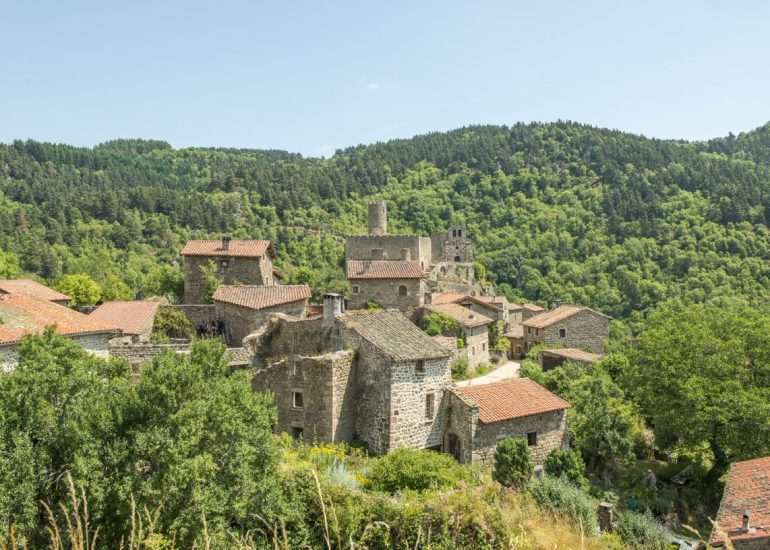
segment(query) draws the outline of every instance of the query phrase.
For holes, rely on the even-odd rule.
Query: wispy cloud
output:
[[[380,90],[380,84],[376,82],[364,82],[363,87],[364,90],[370,92],[376,92]]]

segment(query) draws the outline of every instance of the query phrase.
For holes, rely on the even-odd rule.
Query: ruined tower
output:
[[[369,204],[368,209],[368,234],[378,236],[387,235],[387,207],[385,201],[378,201]]]

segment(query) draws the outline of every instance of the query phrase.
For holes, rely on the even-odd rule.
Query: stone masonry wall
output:
[[[0,372],[6,373],[12,371],[18,363],[19,357],[16,345],[12,345],[10,346],[6,346],[0,347]]]
[[[606,317],[587,310],[578,313],[560,322],[554,324],[541,331],[543,341],[550,346],[557,346],[567,348],[578,348],[597,353],[603,353],[604,343],[609,337],[609,321]],[[560,329],[565,329],[565,338],[559,337]]]
[[[477,327],[467,328],[464,330],[466,343],[468,364],[470,370],[475,370],[480,364],[488,364],[490,359],[489,354],[489,342],[487,325]]]
[[[216,268],[216,276],[223,284],[270,285],[274,283],[272,268],[272,260],[266,255],[258,258],[203,256],[184,256],[184,303],[189,304],[202,304],[205,287],[205,278],[202,268],[209,265],[209,261],[213,261]],[[221,262],[226,261],[228,266],[222,267]]]
[[[225,340],[229,345],[236,346],[242,345],[243,339],[265,323],[272,313],[279,312],[298,317],[304,315],[306,300],[302,300],[291,303],[282,304],[267,308],[257,310],[223,302],[215,302],[215,308],[216,316],[223,327]]]
[[[111,334],[90,334],[75,336],[70,338],[90,354],[103,359],[109,359],[110,355],[109,344]],[[5,372],[10,372],[17,366],[19,358],[17,344],[0,347],[0,371]]]
[[[161,308],[172,308],[183,313],[190,320],[194,333],[209,335],[218,333],[219,327],[219,322],[216,313],[215,304],[179,304],[171,306],[161,306]]]
[[[346,238],[346,260],[372,260],[372,249],[382,248],[387,260],[401,260],[401,249],[409,249],[411,260],[420,262],[421,267],[425,270],[431,265],[431,238],[409,235],[385,235],[381,236],[369,235],[351,236]]]
[[[358,294],[351,293],[348,303],[348,310],[365,309],[367,301],[374,301],[384,309],[396,309],[410,317],[424,304],[424,287],[422,279],[359,279],[350,281],[351,287],[358,286],[359,290]],[[399,296],[399,286],[407,286],[407,296]]]

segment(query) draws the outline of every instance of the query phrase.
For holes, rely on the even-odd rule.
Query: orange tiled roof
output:
[[[466,327],[474,327],[494,322],[492,319],[455,303],[449,303],[447,304],[427,304],[423,307],[432,312],[443,314],[451,318]]]
[[[220,285],[212,297],[214,301],[232,304],[256,310],[283,304],[310,299],[311,292],[308,285],[276,285],[266,286],[244,285]]]
[[[497,311],[502,311],[503,304],[500,302],[495,302],[494,299],[498,297],[488,296],[474,296],[466,295],[460,302],[470,301],[474,302],[484,307]]]
[[[245,257],[256,258],[261,257],[268,253],[272,259],[275,257],[275,253],[269,240],[231,240],[227,251],[223,247],[223,242],[220,238],[219,240],[192,240],[187,242],[181,253],[184,256],[205,256],[228,257]]]
[[[0,294],[15,294],[31,296],[50,301],[70,301],[71,297],[59,292],[33,280],[29,279],[15,279],[13,280],[0,280]]]
[[[120,328],[125,335],[138,335],[152,330],[156,314],[161,302],[135,300],[137,301],[109,301],[102,304],[88,316]]]
[[[348,279],[418,279],[424,277],[424,272],[417,261],[401,260],[352,260],[346,262],[346,271]]]
[[[551,412],[568,408],[570,404],[528,378],[516,378],[508,380],[475,386],[454,387],[450,390],[459,394],[479,407],[479,420],[485,424]]]
[[[511,327],[509,331],[504,334],[505,337],[512,338],[524,338],[524,333],[523,328],[520,324]]]
[[[593,363],[601,359],[601,355],[593,353],[577,348],[564,348],[562,349],[555,349],[541,350],[543,354],[561,357],[570,360],[579,361],[589,363]]]
[[[431,303],[437,305],[449,303],[455,303],[460,300],[466,297],[466,294],[458,293],[443,293],[441,294],[435,294],[431,296]]]
[[[18,342],[23,335],[41,331],[47,326],[56,325],[56,330],[60,335],[73,336],[81,334],[119,332],[116,327],[103,321],[96,319],[50,301],[23,295],[0,295],[0,344],[6,344]]]
[[[756,459],[733,463],[730,469],[716,521],[719,526],[727,535],[731,541],[761,541],[766,540],[770,547],[770,457]],[[749,532],[742,532],[742,517],[745,510],[750,512]],[[711,544],[721,546],[723,542],[714,530],[711,536]]]
[[[584,306],[566,305],[562,305],[534,316],[522,322],[522,325],[540,329],[545,328],[583,311],[589,311],[609,319],[609,317],[590,308]]]

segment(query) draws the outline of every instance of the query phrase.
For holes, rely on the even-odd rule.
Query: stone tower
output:
[[[368,209],[368,234],[378,236],[387,235],[387,207],[385,201],[378,201],[369,204]]]

